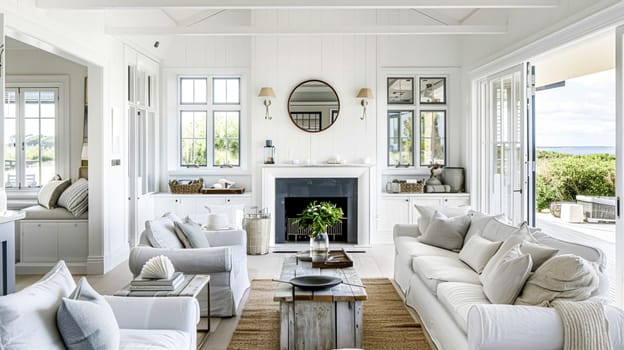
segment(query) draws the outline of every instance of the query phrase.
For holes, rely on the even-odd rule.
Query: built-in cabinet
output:
[[[470,196],[468,193],[448,194],[380,194],[377,209],[377,230],[376,243],[388,243],[392,242],[392,235],[394,224],[415,224],[420,216],[414,205],[433,206],[431,207],[442,206],[457,207],[466,205],[470,205]]]
[[[167,212],[172,212],[181,217],[185,217],[189,215],[200,215],[208,213],[204,206],[219,205],[244,205],[245,209],[252,206],[252,193],[247,193],[236,195],[213,195],[191,194],[182,194],[160,193],[152,195],[154,212],[153,213],[155,218]]]
[[[41,273],[46,271],[59,260],[64,260],[75,273],[86,273],[86,265],[88,253],[88,220],[23,220],[18,223],[20,240],[20,261],[17,265],[17,273]]]

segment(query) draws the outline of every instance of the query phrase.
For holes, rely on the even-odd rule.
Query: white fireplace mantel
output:
[[[357,227],[358,235],[358,246],[370,246],[370,241],[371,231],[375,223],[374,215],[376,202],[374,189],[375,175],[375,167],[373,166],[359,164],[355,165],[342,164],[336,165],[289,165],[270,165],[262,167],[262,208],[268,208],[273,215],[276,212],[275,183],[276,178],[358,178],[358,201],[357,205],[358,219]],[[275,246],[275,221],[273,217],[271,221],[270,246]]]

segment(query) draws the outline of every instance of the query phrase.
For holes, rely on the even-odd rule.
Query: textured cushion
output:
[[[68,210],[75,216],[79,216],[86,212],[88,208],[88,182],[86,179],[80,178],[72,184],[62,193],[58,199],[58,206],[64,207]]]
[[[447,282],[439,284],[437,291],[437,295],[440,302],[453,317],[458,325],[461,327],[464,332],[467,332],[467,322],[469,310],[473,305],[484,304],[491,304],[483,292],[483,286],[476,284],[457,282]]]
[[[436,211],[448,217],[452,217],[461,216],[467,215],[469,211],[469,207],[449,207],[443,206],[435,207],[431,207],[415,204],[414,206],[420,214],[420,216],[417,221],[417,225],[421,233],[424,233],[427,229]]]
[[[499,248],[502,242],[492,242],[478,235],[474,235],[463,247],[459,254],[459,259],[464,262],[476,272],[481,273],[486,265]]]
[[[493,219],[497,219],[504,220],[504,214],[501,214],[493,216],[489,216],[479,212],[473,211],[469,212],[469,214],[471,217],[471,223],[469,228],[464,239],[464,244],[473,236],[477,234],[482,235],[486,225]]]
[[[526,225],[522,225],[521,227],[516,229],[508,238],[504,240],[502,244],[494,256],[490,260],[484,268],[480,277],[482,282],[489,277],[493,269],[507,252],[512,248],[517,245],[527,241],[533,241],[533,238],[530,233]]]
[[[186,235],[175,223],[180,221],[174,221],[174,228],[176,235],[184,247],[185,248],[193,248],[191,243]],[[193,222],[194,224],[194,221],[190,219],[191,218],[187,216],[186,218],[182,220],[182,222],[186,223]]]
[[[534,235],[536,242],[559,250],[559,254],[572,254],[577,255],[599,266],[600,271],[604,271],[606,268],[606,257],[603,251],[597,248],[577,243],[573,243],[555,238],[543,232],[535,232]]]
[[[457,259],[457,253],[444,249],[436,247],[426,244],[419,242],[417,238],[413,237],[397,237],[395,241],[395,248],[397,252],[397,255],[404,256],[444,256],[453,258]]]
[[[532,261],[533,263],[532,272],[538,268],[546,261],[555,255],[559,250],[542,245],[530,242],[531,241],[526,241],[521,244],[520,249],[523,253],[531,255]]]
[[[531,271],[532,263],[531,256],[520,251],[520,245],[516,245],[506,253],[502,258],[494,267],[489,277],[483,283],[483,289],[485,294],[490,301],[495,304],[513,304],[523,287],[528,278]]]
[[[54,180],[50,181],[43,186],[40,190],[38,194],[38,203],[42,206],[47,209],[55,208],[60,196],[63,192],[70,184],[70,179],[65,180]]]
[[[483,230],[481,234],[483,237],[492,241],[503,241],[513,234],[516,234],[519,228],[524,227],[528,230],[528,226],[524,222],[519,226],[515,226],[507,224],[501,222],[499,217],[495,217],[494,219],[488,221]]]
[[[35,205],[23,209],[26,217],[24,218],[27,220],[67,220],[88,219],[88,212],[86,212],[77,217],[75,216],[65,208],[59,207],[51,209],[47,209],[39,205]]]
[[[84,277],[78,283],[77,287],[69,297],[63,299],[57,313],[57,326],[63,338],[66,347],[70,350],[110,349],[115,350],[119,348],[120,340],[120,330],[112,310],[105,299],[92,288]]]
[[[149,220],[145,222],[146,230],[146,235],[151,245],[156,248],[164,248],[171,249],[184,248],[184,247],[176,235],[174,222],[175,218],[171,213],[166,213],[161,217],[154,220]],[[175,221],[179,221],[179,219]]]
[[[210,243],[206,237],[205,233],[202,229],[200,224],[196,223],[191,220],[187,218],[182,222],[174,221],[176,231],[181,231],[186,237],[192,248],[207,248],[211,247]]]
[[[63,261],[59,261],[52,269],[37,282],[15,293],[0,297],[0,349],[65,349],[63,342],[56,325],[56,314],[62,297],[68,296],[75,289],[75,284],[69,271]]]
[[[423,235],[419,237],[419,240],[424,243],[451,250],[455,249],[459,249],[462,247],[465,234],[470,224],[470,217],[466,216],[458,216],[449,218],[438,212],[436,212],[430,222],[426,230]]]
[[[597,288],[598,290],[599,279],[593,266],[586,260],[581,257],[570,254],[566,254],[553,257],[542,264],[531,276],[524,287],[520,296],[516,302],[518,304],[550,306],[551,302],[557,299],[578,300],[584,300],[590,297]]]
[[[166,330],[158,329],[154,330],[136,329],[121,329],[121,339],[120,350],[160,350],[183,349],[189,349],[191,345],[190,342],[190,336],[185,332],[177,330]]]
[[[438,284],[445,282],[463,282],[467,283],[480,284],[479,275],[455,257],[425,256],[412,259],[412,269],[421,279],[435,296]]]

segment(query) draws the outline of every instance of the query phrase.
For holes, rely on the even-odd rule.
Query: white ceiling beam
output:
[[[107,33],[113,35],[164,35],[187,36],[253,36],[276,35],[334,35],[338,34],[351,35],[488,35],[504,34],[508,32],[506,26],[486,25],[385,25],[358,26],[337,25],[316,25],[312,26],[300,26],[293,28],[276,28],[252,26],[224,26],[209,28],[183,27],[107,27]]]
[[[457,25],[461,24],[458,20],[450,16],[444,14],[436,10],[428,9],[411,9],[414,11],[425,17],[429,18],[441,24],[448,25]]]
[[[155,0],[151,1],[145,0],[35,0],[38,7],[48,9],[136,9],[159,8],[192,8],[215,9],[398,9],[421,8],[436,8],[440,9],[449,8],[550,8],[559,6],[559,0],[264,0],[260,1],[256,0]]]
[[[204,10],[206,11],[201,11],[184,19],[178,22],[178,26],[185,27],[191,26],[205,21],[213,17],[222,13],[227,10]]]

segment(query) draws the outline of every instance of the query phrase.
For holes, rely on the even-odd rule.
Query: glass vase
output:
[[[310,256],[313,262],[323,262],[327,260],[329,253],[329,240],[327,232],[319,234],[315,237],[310,237]]]

